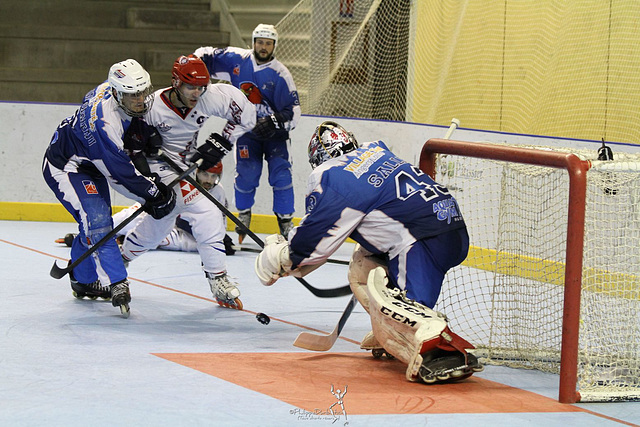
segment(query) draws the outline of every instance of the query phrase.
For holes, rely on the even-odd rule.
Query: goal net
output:
[[[560,374],[560,400],[564,402],[630,400],[640,399],[640,155],[614,154],[614,161],[597,161],[596,151],[565,150],[555,147],[531,147],[439,140],[429,140],[424,147],[419,166],[449,188],[458,201],[469,230],[471,246],[466,261],[448,273],[437,309],[449,315],[453,329],[474,344],[485,363],[535,369]]]

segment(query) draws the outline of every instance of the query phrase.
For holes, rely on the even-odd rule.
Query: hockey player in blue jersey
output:
[[[115,64],[110,68],[107,80],[88,93],[74,115],[63,120],[56,130],[46,151],[43,163],[43,177],[58,199],[79,224],[79,233],[73,241],[71,249],[71,262],[78,258],[94,244],[111,231],[113,227],[111,214],[110,185],[122,194],[144,204],[144,209],[153,216],[159,218],[169,213],[175,205],[174,192],[161,183],[142,175],[135,167],[125,149],[128,139],[132,137],[132,122],[148,111],[153,100],[150,76],[136,60],[130,59]],[[131,300],[126,269],[114,238],[96,250],[92,255],[76,266],[70,274],[71,286],[75,295],[80,298],[85,297],[111,299],[113,306],[120,306],[124,314],[128,314],[128,304]]]
[[[254,129],[240,138],[236,145],[236,176],[234,185],[236,207],[239,212],[239,219],[249,228],[251,220],[251,209],[255,201],[255,195],[262,172],[264,158],[268,166],[268,180],[273,192],[273,211],[277,218],[281,234],[287,237],[292,227],[292,219],[294,211],[294,193],[292,181],[289,132],[295,127],[301,114],[297,90],[289,70],[274,57],[278,41],[278,33],[273,25],[259,24],[254,30],[252,36],[253,49],[201,47],[194,53],[204,61],[212,77],[228,81],[246,94],[251,102],[256,104],[258,119]],[[236,228],[241,243],[245,236],[240,229]]]
[[[384,351],[407,364],[406,379],[431,383],[463,379],[483,369],[475,356],[466,351],[474,346],[449,330],[445,316],[433,310],[439,296],[445,272],[465,260],[468,252],[469,240],[465,224],[457,203],[446,187],[435,182],[426,174],[393,154],[381,140],[358,145],[354,137],[337,123],[327,121],[317,127],[309,144],[309,161],[314,169],[309,178],[306,200],[306,213],[301,222],[290,234],[288,242],[278,235],[269,236],[255,264],[256,273],[263,284],[271,285],[282,276],[291,275],[301,277],[323,264],[349,237],[357,242],[349,267],[348,278],[354,294],[371,316],[372,330],[363,340],[361,346],[379,355]]]

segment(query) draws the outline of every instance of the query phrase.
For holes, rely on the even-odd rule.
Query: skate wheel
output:
[[[243,305],[240,299],[239,298],[235,298],[232,302],[225,301],[216,299],[216,302],[221,306],[227,308],[241,310],[243,309]]]
[[[72,291],[72,295],[77,299],[83,299],[85,295],[83,294],[77,293],[76,291]]]
[[[384,349],[379,349],[375,348],[377,349],[372,349],[372,356],[377,359],[380,359],[385,353]]]
[[[120,304],[121,315],[122,313],[123,317],[128,318],[130,315],[130,309],[128,304],[122,304],[121,306]]]
[[[87,297],[91,300],[95,300],[99,297],[95,296],[89,296]]]

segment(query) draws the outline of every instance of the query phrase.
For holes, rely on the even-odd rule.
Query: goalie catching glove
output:
[[[199,147],[196,150],[191,159],[192,163],[200,159],[204,160],[197,169],[205,171],[213,167],[220,162],[225,155],[232,149],[232,143],[218,133],[211,133],[204,143]]]
[[[260,117],[257,121],[256,125],[252,131],[258,138],[264,139],[268,139],[273,138],[278,130],[283,130],[284,128],[283,124],[284,120],[280,113],[275,113],[269,116]]]
[[[174,208],[176,204],[175,192],[164,184],[162,182],[156,181],[156,186],[158,187],[158,191],[153,199],[147,201],[143,206],[144,211],[151,215],[155,219],[160,219],[169,214]]]
[[[270,286],[277,281],[280,277],[287,276],[291,269],[292,262],[289,257],[289,248],[287,240],[281,234],[274,234],[269,236],[265,240],[265,245],[263,249],[256,259],[255,264],[255,271],[262,284],[266,286]]]

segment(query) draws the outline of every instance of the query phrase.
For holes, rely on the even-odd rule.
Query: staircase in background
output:
[[[221,47],[229,45],[229,33],[220,30],[220,14],[211,11],[210,0],[26,0],[12,1],[0,1],[0,101],[25,101],[79,103],[85,93],[106,79],[109,67],[114,63],[129,58],[137,59],[150,73],[155,88],[169,86],[172,63],[179,55],[192,53],[197,47],[207,45]]]

